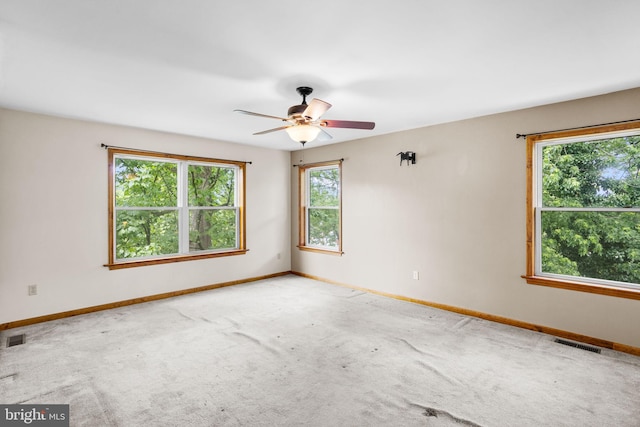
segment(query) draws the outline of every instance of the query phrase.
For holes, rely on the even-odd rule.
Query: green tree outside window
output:
[[[241,223],[238,181],[240,168],[236,165],[205,163],[182,158],[171,159],[136,156],[115,155],[113,160],[114,176],[113,192],[114,196],[113,230],[114,236],[114,261],[125,261],[135,259],[241,249],[240,232]]]
[[[618,137],[563,143],[540,144],[541,173],[540,240],[541,272],[636,284],[640,283],[640,134]]]

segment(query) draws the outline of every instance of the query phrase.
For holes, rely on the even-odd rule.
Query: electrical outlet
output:
[[[38,294],[37,284],[33,284],[28,286],[28,295],[30,296],[34,296]]]
[[[419,272],[417,271],[413,271],[413,279],[415,280],[419,280]]]

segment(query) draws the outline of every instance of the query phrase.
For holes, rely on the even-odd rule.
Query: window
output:
[[[342,254],[341,217],[341,161],[299,166],[299,201],[300,205],[299,214],[299,249],[338,254]]]
[[[593,128],[528,136],[527,255],[527,272],[526,279],[530,283],[631,298],[640,299],[640,122],[631,122]]]
[[[120,149],[109,148],[109,267],[112,269],[246,253],[244,231],[245,227],[244,208],[244,173],[245,163],[193,157],[151,153]]]

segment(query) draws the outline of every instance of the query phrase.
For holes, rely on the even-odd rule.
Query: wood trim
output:
[[[337,159],[335,160],[323,161],[319,162],[296,165],[297,166],[302,169],[313,168],[327,166],[338,165],[342,166],[343,159]]]
[[[301,250],[312,252],[339,255],[343,255],[342,246],[343,239],[342,232],[342,192],[343,188],[342,181],[342,159],[339,160],[327,161],[307,164],[298,166],[298,242],[297,247]],[[311,168],[323,167],[325,166],[338,166],[340,186],[339,208],[338,206],[339,218],[338,231],[339,235],[338,240],[338,248],[335,250],[330,250],[307,246],[306,243],[307,223],[306,188],[306,171]]]
[[[640,290],[627,289],[623,288],[614,288],[601,285],[582,282],[531,275],[532,276],[526,275],[521,277],[529,284],[538,285],[558,288],[576,291],[599,294],[604,295],[631,299],[640,300]]]
[[[152,151],[112,147],[108,147],[108,152],[112,154],[120,154],[143,157],[153,157],[186,161],[196,161],[210,163],[214,163],[236,165],[243,168],[247,162],[213,158],[187,155],[175,154]]]
[[[214,258],[247,254],[248,250],[244,249],[242,250],[237,250],[199,254],[181,255],[176,255],[168,257],[163,257],[140,260],[116,262],[103,265],[111,270],[113,270],[163,264]]]
[[[535,197],[534,176],[534,161],[535,143],[533,138],[527,137],[526,180],[527,178],[526,191],[526,252],[527,256],[526,261],[526,274],[529,276],[533,276],[535,267],[535,243],[534,239],[535,233],[535,205],[533,199]]]
[[[340,256],[344,254],[342,251],[338,250],[333,250],[323,249],[312,247],[301,245],[296,247],[301,250],[304,251],[312,252],[321,253],[332,255]]]
[[[115,193],[114,195],[115,187],[115,175],[114,154],[113,150],[108,150],[108,224],[108,264],[110,265],[114,263],[115,259],[115,238],[114,234],[115,226],[114,222],[115,212]]]
[[[246,245],[246,162],[164,153],[140,150],[110,147],[107,149],[108,155],[108,262],[103,265],[111,270],[170,263],[229,256],[242,255],[247,252]],[[238,176],[240,196],[238,241],[239,248],[230,250],[200,254],[179,254],[139,260],[129,260],[116,261],[115,254],[115,214],[116,210],[115,203],[115,165],[114,158],[116,154],[122,154],[130,156],[161,158],[182,161],[195,161],[208,163],[236,165],[240,171]]]
[[[240,222],[239,227],[239,249],[244,250],[245,254],[247,250],[246,241],[246,164],[242,164],[238,166],[241,172],[239,179],[240,179],[240,187],[242,192],[240,196],[241,200],[241,205],[239,208],[239,218]]]
[[[588,135],[606,133],[617,132],[636,129],[640,128],[640,120],[606,125],[557,131],[546,133],[534,134],[527,136],[527,140],[531,139],[534,143],[537,142],[550,139],[556,139],[581,136]]]
[[[241,284],[272,278],[291,274],[288,271],[249,278],[225,282],[198,287],[147,296],[94,306],[41,316],[0,324],[0,331],[44,322],[86,314],[121,307],[153,301],[170,298],[183,295],[200,292]]]
[[[303,167],[299,167],[298,170],[298,238],[298,247],[304,247],[305,243],[305,239],[306,217],[306,193],[304,188],[305,184],[304,176],[307,170]]]
[[[343,287],[431,307],[508,325],[577,341],[638,356],[640,356],[640,348],[591,337],[562,330],[520,321],[467,309],[412,298],[403,296],[350,285],[316,276],[294,271],[287,271],[277,273],[198,287],[115,302],[36,317],[0,324],[0,331],[31,325],[44,322],[132,305],[170,298],[183,295],[200,292],[292,274],[303,277]]]
[[[640,291],[623,288],[617,288],[583,282],[576,280],[553,279],[545,277],[536,276],[536,238],[535,220],[536,206],[534,200],[536,196],[535,179],[535,151],[537,143],[548,140],[620,132],[628,130],[640,129],[640,121],[628,122],[577,129],[558,131],[540,134],[534,134],[526,137],[527,146],[526,163],[526,222],[526,274],[522,276],[528,284],[546,286],[623,298],[640,299]]]
[[[477,311],[443,304],[421,300],[404,296],[351,285],[300,272],[292,271],[292,274],[311,279],[339,286],[387,297],[431,307],[482,319],[515,327],[534,331],[554,336],[568,339],[634,355],[640,357],[640,347],[635,347],[558,329],[485,313]]]

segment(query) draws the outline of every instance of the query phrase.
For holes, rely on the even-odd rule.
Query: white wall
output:
[[[290,153],[198,138],[60,118],[0,109],[0,324],[33,317],[139,297],[282,272],[290,270]],[[99,143],[173,153],[254,162],[247,166],[247,254],[243,255],[110,271],[102,265],[108,261],[107,225],[108,213],[107,182],[107,153]],[[39,290],[38,296],[28,296],[26,287],[37,283]]]
[[[495,115],[326,146],[293,152],[291,158],[293,164],[345,158],[343,171],[343,257],[295,250],[297,223],[297,175],[291,176],[292,214],[292,270],[350,285],[482,312],[633,346],[640,347],[640,301],[525,284],[520,276],[525,274],[526,248],[525,244],[526,148],[524,139],[516,139],[516,133],[529,133],[640,118],[640,88],[603,96]],[[399,151],[416,151],[418,164],[399,166]],[[420,280],[412,280],[413,270],[419,271]]]

